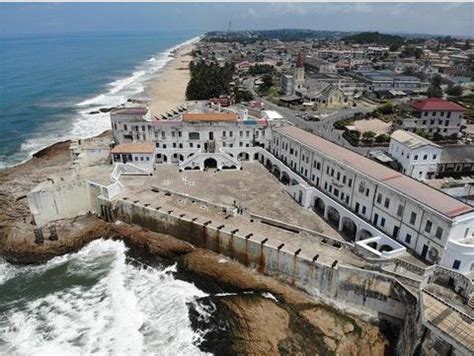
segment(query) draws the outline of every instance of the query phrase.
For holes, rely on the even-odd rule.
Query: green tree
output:
[[[381,143],[389,142],[390,140],[390,136],[387,134],[380,134],[376,136],[375,139],[376,142]]]
[[[462,96],[463,92],[463,90],[461,86],[459,85],[449,85],[447,89],[446,90],[446,94],[450,95],[448,96],[453,96],[457,97]]]
[[[367,141],[371,141],[376,137],[376,133],[372,131],[367,131],[362,134],[362,136],[363,140],[369,142]]]
[[[427,94],[428,97],[442,97],[443,93],[441,87],[441,83],[442,79],[440,75],[435,75],[431,80],[430,86],[428,87]]]

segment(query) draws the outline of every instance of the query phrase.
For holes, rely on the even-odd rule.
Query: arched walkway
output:
[[[339,213],[334,207],[330,206],[327,209],[327,219],[330,224],[337,229],[339,229],[340,214]]]
[[[274,165],[271,170],[273,175],[274,175],[279,181],[281,177],[281,173],[279,167],[276,165]]]
[[[208,159],[204,160],[204,169],[209,169],[207,168],[213,169],[217,168],[217,163],[216,159],[212,158],[206,158]]]
[[[253,159],[257,161],[259,160],[259,153],[258,152],[254,154],[254,158]]]
[[[315,212],[317,212],[319,215],[324,216],[325,210],[325,204],[323,200],[317,197],[314,202],[313,208]]]
[[[355,241],[357,233],[357,227],[355,223],[348,217],[343,217],[342,220],[342,229],[341,231],[344,236],[350,241]]]

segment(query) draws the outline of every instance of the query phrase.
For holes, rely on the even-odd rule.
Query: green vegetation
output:
[[[273,79],[271,74],[266,74],[261,77],[263,83],[258,86],[257,90],[259,94],[263,96],[268,95],[270,88],[272,88],[273,84]]]
[[[187,100],[205,100],[222,95],[229,95],[231,92],[230,84],[234,71],[234,66],[231,64],[226,64],[223,68],[213,64],[209,65],[202,63],[195,65],[191,62],[190,66],[191,78],[187,86],[186,95]]]
[[[402,57],[416,57],[414,58],[419,59],[421,58],[423,54],[423,50],[420,48],[410,45],[405,47],[400,55]]]
[[[441,87],[441,76],[439,75],[435,75],[431,80],[430,85],[428,88],[427,92],[427,96],[430,97],[442,97],[443,95],[443,93]]]
[[[349,42],[365,44],[370,43],[376,43],[380,45],[393,46],[393,49],[397,49],[405,42],[405,38],[396,35],[382,34],[378,32],[364,32],[342,38],[344,41]]]
[[[459,85],[449,85],[447,89],[446,90],[446,94],[450,96],[457,97],[458,97],[462,96],[463,92],[463,90],[461,86]]]

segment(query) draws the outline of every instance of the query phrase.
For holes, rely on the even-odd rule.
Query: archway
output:
[[[331,225],[337,229],[339,228],[340,215],[339,213],[334,207],[330,206],[327,209],[327,217],[328,221]]]
[[[368,246],[376,250],[377,250],[377,244],[378,246],[377,242],[374,241],[367,244],[367,246]]]
[[[271,170],[273,175],[279,180],[280,180],[281,173],[279,168],[277,167],[279,166],[274,165]]]
[[[354,241],[356,238],[357,231],[357,227],[355,223],[348,217],[343,217],[342,220],[342,229],[341,231],[346,238],[350,241]]]
[[[245,152],[242,152],[238,154],[237,158],[241,161],[248,161],[249,159],[249,154]]]
[[[272,164],[270,160],[270,159],[267,158],[265,163],[265,167],[269,170],[271,171],[273,167],[272,168]]]
[[[254,156],[253,160],[254,160],[258,161],[259,159],[259,153],[255,153]]]
[[[295,179],[291,179],[291,183],[292,187],[293,185],[297,185],[298,183]]]
[[[289,185],[290,183],[290,178],[287,172],[282,172],[281,175],[281,179],[280,179],[283,184],[285,185]]]
[[[171,158],[171,163],[178,163],[179,161],[179,156],[181,156],[177,153],[174,153]]]
[[[381,246],[379,250],[381,252],[388,252],[393,250],[394,249],[390,246],[386,244],[385,244]]]
[[[318,213],[319,215],[324,216],[325,208],[325,204],[323,200],[319,198],[316,198],[314,202],[314,208],[313,206],[314,211]]]
[[[208,159],[204,160],[204,168],[206,169],[211,168],[209,169],[213,169],[217,168],[217,163],[216,159],[212,158],[206,158]]]
[[[156,157],[156,163],[166,163],[167,161],[167,156],[163,154],[157,154]]]
[[[373,234],[369,231],[365,229],[361,229],[359,235],[359,240],[364,240],[368,238],[373,237]]]

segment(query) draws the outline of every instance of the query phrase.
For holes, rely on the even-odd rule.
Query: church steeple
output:
[[[304,82],[304,68],[303,57],[301,52],[299,52],[297,58],[295,68],[294,79],[295,77],[295,87],[300,90],[303,86]]]

